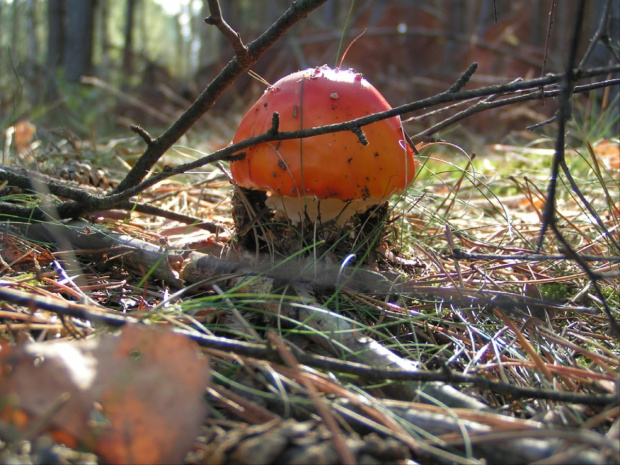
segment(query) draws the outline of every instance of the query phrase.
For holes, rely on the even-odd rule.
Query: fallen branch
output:
[[[168,304],[194,290],[209,288],[215,283],[229,290],[227,297],[234,301],[236,294],[282,296],[274,300],[257,301],[253,305],[255,309],[271,313],[287,325],[310,331],[315,342],[341,359],[318,356],[295,350],[294,355],[301,363],[338,372],[353,374],[369,381],[388,380],[403,382],[394,384],[390,393],[393,397],[410,400],[423,393],[448,405],[478,409],[485,408],[483,404],[459,392],[447,384],[469,384],[498,393],[518,398],[537,398],[594,405],[605,405],[615,402],[615,395],[588,395],[516,386],[491,380],[485,377],[458,373],[448,370],[433,372],[422,370],[415,361],[403,359],[374,340],[363,335],[363,327],[354,321],[321,306],[314,297],[311,280],[294,282],[286,268],[278,276],[277,265],[254,268],[245,262],[234,262],[191,251],[169,250],[81,221],[75,221],[67,225],[29,225],[28,234],[40,240],[49,240],[59,236],[66,238],[75,249],[87,249],[91,254],[104,249],[111,260],[116,253],[123,258],[124,264],[138,270],[147,270],[152,279],[165,280],[167,284],[181,290],[159,305]],[[63,315],[114,326],[139,323],[139,319],[119,315],[96,307],[37,296],[5,287],[0,287],[0,298],[30,308],[40,308]],[[265,344],[253,343],[200,334],[192,331],[180,331],[206,347],[233,352],[255,357],[271,357],[274,351]],[[453,288],[414,287],[404,284],[401,292],[427,293],[469,302],[477,298],[481,304],[483,293]],[[497,293],[489,291],[488,302],[501,307]],[[367,281],[365,285],[380,283],[375,277],[375,281]],[[289,281],[283,281],[283,275],[289,275]],[[531,307],[533,298],[525,303]]]

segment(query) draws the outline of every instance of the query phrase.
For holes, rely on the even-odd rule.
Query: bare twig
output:
[[[374,379],[388,379],[396,381],[410,381],[431,382],[438,381],[455,384],[472,384],[480,388],[517,398],[535,398],[553,401],[605,406],[617,402],[617,394],[600,395],[598,394],[586,395],[554,390],[542,390],[538,388],[521,387],[508,383],[496,382],[486,377],[459,373],[446,370],[436,372],[421,370],[405,370],[390,368],[379,368],[352,361],[315,355],[295,350],[294,355],[300,363],[318,368]],[[0,290],[0,296],[3,300],[31,308],[37,308],[63,315],[83,319],[94,323],[117,327],[129,324],[140,324],[138,319],[101,310],[95,307],[65,301],[44,296],[39,296],[2,286]],[[273,357],[273,349],[268,345],[259,343],[235,340],[228,338],[202,334],[196,332],[176,329],[175,332],[183,334],[195,341],[201,346],[256,357]]]
[[[153,142],[153,138],[152,137],[145,129],[138,125],[133,125],[129,127],[132,131],[139,135],[146,144],[149,145]]]
[[[221,14],[220,4],[218,0],[208,0],[211,15],[204,20],[207,24],[216,26],[218,29],[226,38],[230,43],[235,53],[237,61],[244,67],[249,66],[251,59],[247,46],[243,44],[239,33],[230,27],[230,26],[224,19]]]
[[[551,32],[554,22],[556,4],[556,0],[553,0],[551,4],[551,8],[549,12],[549,18],[547,27],[547,31],[545,41],[543,62],[541,70],[541,76],[545,76],[546,68],[549,48]]]
[[[452,93],[460,91],[469,81],[477,69],[478,66],[477,63],[472,63],[468,68],[459,78],[455,84],[448,89],[448,93]]]
[[[322,419],[332,435],[331,439],[342,463],[356,463],[355,457],[345,443],[342,432],[335,419],[331,410],[327,406],[319,394],[317,389],[308,377],[303,374],[295,357],[285,344],[283,339],[278,336],[274,331],[269,331],[267,335],[269,342],[274,345],[278,353],[286,365],[293,370],[296,377],[307,390],[309,395]]]
[[[600,42],[605,46],[610,54],[614,57],[617,62],[620,62],[620,58],[617,54],[616,50],[611,46],[610,35],[609,31],[611,19],[611,7],[612,3],[611,0],[605,0],[601,14],[600,20],[596,31],[590,41],[590,43],[579,64],[579,68],[584,67],[594,50],[597,44]]]
[[[112,207],[97,208],[105,197],[92,188],[77,187],[74,183],[62,181],[39,173],[27,172],[22,169],[7,167],[0,167],[0,176],[7,180],[10,185],[27,190],[31,190],[32,179],[36,179],[38,183],[43,183],[51,194],[70,199],[79,203],[86,203],[92,206],[87,212],[93,212],[116,208],[157,216],[192,225],[198,228],[207,230],[211,232],[222,232],[224,227],[211,222],[207,222],[200,218],[171,211],[151,205],[127,200],[120,201]],[[34,209],[32,207],[17,205],[6,202],[0,202],[0,215],[4,217],[10,217],[14,219],[19,219],[37,221],[44,221],[48,214],[47,209],[39,207]]]
[[[465,252],[458,248],[454,248],[452,251],[452,256],[449,258],[480,260],[509,260],[532,261],[545,261],[549,260],[558,261],[563,261],[568,259],[565,255],[547,255],[534,253],[530,254],[505,255],[469,253]],[[612,262],[620,262],[620,256],[602,256],[580,255],[584,261],[603,262],[609,261]]]
[[[281,17],[259,37],[248,45],[247,54],[241,63],[238,59],[231,60],[195,101],[170,128],[152,142],[127,175],[113,192],[120,193],[139,184],[149,171],[167,150],[205,113],[212,108],[217,100],[233,81],[257,61],[263,53],[267,50],[295,24],[327,0],[300,0],[293,3]],[[67,210],[74,210],[78,206],[68,205]]]
[[[543,219],[536,252],[540,252],[547,229],[551,228],[557,238],[562,244],[563,248],[562,252],[568,257],[576,261],[589,278],[608,318],[610,323],[610,330],[616,338],[620,338],[620,327],[610,308],[597,282],[601,277],[597,275],[572,247],[561,232],[556,220],[556,203],[557,181],[560,168],[566,173],[568,169],[565,162],[565,131],[566,125],[571,116],[570,100],[576,79],[575,71],[573,67],[576,60],[577,51],[582,29],[585,0],[580,0],[576,14],[576,19],[565,72],[562,82],[558,105],[558,132],[555,152],[552,163],[551,176],[547,192],[547,198],[543,214]],[[590,205],[586,201],[586,206]]]
[[[415,142],[420,141],[474,114],[482,112],[491,109],[538,99],[554,97],[560,94],[560,89],[554,89],[550,90],[544,89],[541,91],[533,91],[519,95],[504,98],[500,100],[490,100],[486,99],[478,102],[466,109],[410,137]],[[613,80],[602,81],[606,84],[597,83],[587,84],[580,86],[576,86],[573,93],[577,93],[586,92],[600,88],[620,84],[620,79],[611,79]],[[557,118],[553,117],[552,119],[528,127],[527,130],[534,130],[542,125],[551,123]],[[422,116],[410,119],[416,121],[427,115]]]

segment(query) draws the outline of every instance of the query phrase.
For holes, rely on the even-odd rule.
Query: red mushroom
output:
[[[299,139],[265,143],[249,148],[244,159],[230,163],[233,178],[239,186],[270,192],[267,203],[270,207],[285,213],[292,221],[299,222],[307,215],[311,219],[325,222],[335,218],[341,223],[356,213],[384,202],[394,194],[402,193],[414,177],[415,167],[412,148],[406,142],[399,117],[394,117],[362,127],[368,143],[364,146],[353,132],[346,131]],[[234,137],[234,143],[265,133],[271,126],[273,113],[278,112],[280,116],[279,131],[292,131],[343,122],[392,108],[384,98],[362,75],[350,70],[333,69],[323,66],[290,74],[269,87],[244,117]]]

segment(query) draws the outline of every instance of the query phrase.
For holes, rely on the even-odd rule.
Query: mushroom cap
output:
[[[394,117],[362,127],[369,145],[362,145],[357,136],[349,131],[321,135],[308,138],[263,143],[247,149],[245,158],[230,163],[232,175],[237,184],[243,187],[268,191],[286,197],[313,197],[317,199],[338,199],[345,202],[361,200],[370,205],[380,203],[394,194],[402,192],[414,178],[415,168],[412,148],[406,143],[399,117]],[[265,133],[271,126],[273,112],[280,114],[280,131],[292,131],[343,122],[392,108],[383,97],[362,75],[350,70],[333,69],[323,66],[290,74],[269,87],[243,118],[233,140],[234,143]]]

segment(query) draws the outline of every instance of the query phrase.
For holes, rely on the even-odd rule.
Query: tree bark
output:
[[[26,5],[26,31],[28,35],[28,60],[30,61],[29,65],[32,66],[39,60],[39,46],[36,32],[38,27],[37,14],[37,0],[27,0]]]
[[[47,62],[48,66],[52,70],[64,61],[65,32],[64,28],[65,10],[65,0],[48,0],[48,39]]]
[[[64,53],[64,63],[65,79],[69,82],[75,83],[79,82],[81,76],[92,73],[93,69],[92,64],[94,29],[94,21],[96,4],[96,0],[68,0],[67,9],[66,39]]]
[[[108,0],[100,0],[99,6],[98,25],[99,31],[100,29],[99,45],[101,52],[101,58],[98,75],[103,80],[108,80],[110,76],[110,70],[112,63],[110,55],[110,41],[108,31],[109,10],[110,8]]]
[[[126,7],[126,19],[124,37],[125,37],[123,53],[123,78],[125,82],[129,82],[133,74],[133,35],[134,23],[136,0],[127,0]]]

